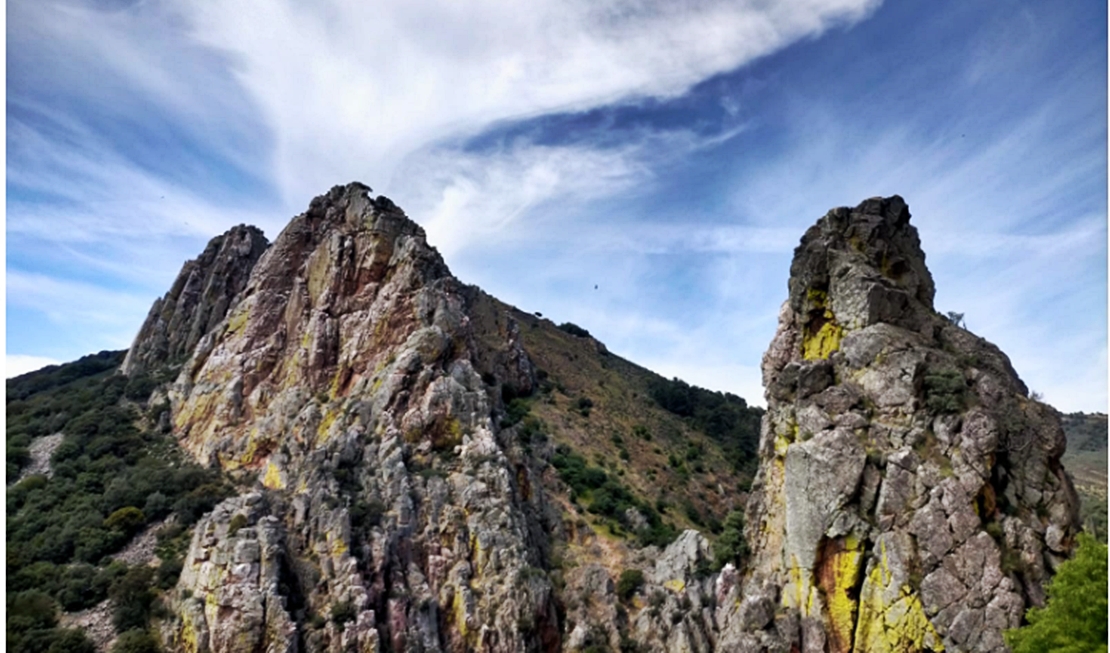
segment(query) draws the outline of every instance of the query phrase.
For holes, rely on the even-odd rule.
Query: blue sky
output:
[[[263,227],[270,239],[318,193],[356,178],[391,197],[423,226],[456,275],[521,308],[585,327],[617,353],[650,368],[763,404],[758,362],[773,334],[793,249],[804,230],[830,208],[898,192],[910,204],[937,287],[937,309],[964,312],[970,329],[1001,346],[1028,385],[1062,410],[1107,410],[1107,21],[1105,1],[1050,3],[1015,0],[822,0],[653,2],[568,0],[449,2],[430,0],[313,3],[224,1],[10,0],[7,5],[7,374],[102,349],[127,348],[153,300],[167,290],[184,260],[198,254],[208,239],[243,221]]]

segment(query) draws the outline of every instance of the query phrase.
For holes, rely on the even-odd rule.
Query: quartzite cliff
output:
[[[1017,625],[1025,608],[1040,601],[1053,566],[1068,555],[1076,528],[1076,497],[1058,461],[1065,443],[1056,411],[1031,399],[1001,351],[934,312],[932,282],[905,204],[897,197],[832,211],[806,233],[795,255],[779,328],[763,362],[768,409],[763,422],[758,476],[748,503],[749,564],[713,572],[707,538],[688,530],[670,545],[618,558],[646,572],[632,599],[616,606],[614,548],[589,531],[551,466],[554,447],[506,416],[508,399],[533,392],[541,375],[521,340],[521,315],[453,278],[420,229],[386,198],[375,198],[359,183],[321,195],[269,245],[253,228],[234,228],[186,266],[170,293],[154,305],[123,367],[128,374],[171,369],[175,378],[155,393],[170,402],[172,433],[197,460],[223,468],[242,490],[198,522],[161,634],[169,648],[190,653],[635,650],[644,651],[1002,651],[1001,629]],[[600,555],[563,570],[553,551],[586,551],[583,536]],[[739,491],[721,487],[716,501],[740,503]],[[634,507],[622,523],[648,528]]]

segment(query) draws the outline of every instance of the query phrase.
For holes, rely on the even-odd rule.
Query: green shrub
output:
[[[97,649],[95,645],[88,637],[83,629],[61,629],[56,631],[52,642],[45,653],[97,653]]]
[[[161,561],[155,573],[153,581],[155,586],[163,590],[167,590],[173,587],[176,583],[183,569],[183,560],[179,558],[172,558]]]
[[[1086,533],[1079,533],[1079,548],[1074,558],[1061,564],[1047,588],[1048,599],[1044,608],[1031,608],[1026,615],[1027,625],[1004,633],[1006,642],[1015,653],[1038,653],[1042,651],[1084,652],[1105,650],[1108,636],[1107,623],[1107,573],[1107,546],[1099,543]]]
[[[121,532],[129,536],[139,531],[145,523],[146,518],[142,511],[136,507],[132,506],[126,506],[115,511],[104,520],[103,524],[105,528]]]
[[[128,379],[124,391],[124,396],[131,400],[144,402],[148,400],[153,391],[158,385],[155,380],[146,375],[139,375]]]
[[[520,422],[530,411],[530,405],[526,399],[518,398],[513,398],[506,406],[506,415],[502,419],[500,423],[501,428],[509,428]]]
[[[112,619],[114,627],[120,632],[135,629],[143,629],[147,627],[151,612],[151,608],[155,597],[151,587],[155,570],[145,566],[130,567],[124,575],[114,581],[109,589],[109,595],[113,603]]]
[[[344,601],[333,604],[330,615],[332,620],[341,630],[343,625],[349,622],[354,621],[357,617],[357,613],[356,609],[352,603]]]
[[[590,334],[587,330],[580,327],[575,324],[568,322],[559,324],[557,328],[573,336],[583,338],[590,337]]]
[[[923,379],[926,406],[929,410],[939,413],[954,413],[962,411],[966,406],[966,382],[962,374],[955,370],[944,370],[925,375]]]
[[[676,378],[671,381],[658,377],[649,384],[649,394],[658,405],[669,412],[687,419],[688,423],[706,434],[721,446],[729,463],[738,471],[756,462],[762,409],[748,406],[744,399],[733,394],[716,392],[690,385]]]
[[[713,547],[715,563],[718,570],[730,562],[740,568],[749,554],[748,546],[743,534],[744,526],[744,516],[741,510],[733,510],[726,516],[721,533]]]
[[[644,582],[644,575],[642,571],[638,569],[625,569],[620,576],[616,588],[617,595],[623,601],[628,602],[632,597],[642,586]]]
[[[135,628],[122,633],[117,639],[111,650],[111,653],[161,653],[157,642],[149,632],[143,629]]]

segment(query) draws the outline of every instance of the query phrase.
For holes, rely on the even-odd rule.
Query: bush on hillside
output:
[[[1079,548],[1074,558],[1061,564],[1055,575],[1046,588],[1048,599],[1044,608],[1031,608],[1026,615],[1027,625],[1004,633],[1006,641],[1015,653],[1036,653],[1047,651],[1070,653],[1105,651],[1108,636],[1107,621],[1107,597],[1108,585],[1107,546],[1099,543],[1086,533],[1079,533]]]

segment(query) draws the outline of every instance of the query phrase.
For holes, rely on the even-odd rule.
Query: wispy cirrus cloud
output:
[[[198,41],[234,56],[236,79],[247,89],[275,134],[274,176],[286,197],[300,204],[336,179],[356,173],[390,191],[393,161],[427,145],[454,135],[480,132],[499,122],[558,112],[575,112],[634,98],[675,97],[711,75],[728,71],[796,41],[863,18],[879,4],[873,0],[800,0],[767,4],[711,0],[659,4],[634,0],[600,3],[584,1],[519,3],[497,0],[461,5],[436,1],[363,3],[338,1],[309,6],[287,0],[270,4],[264,13],[248,2],[192,3],[182,6]]]
[[[1094,379],[1081,399],[1053,359],[1105,349],[1105,315],[1091,317],[1083,304],[1105,306],[1105,63],[1085,54],[1106,37],[1086,27],[1106,10],[1087,0],[1052,11],[1032,4],[1009,10],[978,4],[837,0],[648,2],[644,0],[445,3],[440,1],[269,3],[265,12],[244,1],[93,4],[82,0],[14,1],[9,5],[9,271],[62,283],[78,282],[149,302],[206,239],[239,221],[259,224],[271,236],[313,196],[336,184],[359,178],[396,200],[419,222],[459,276],[523,307],[583,323],[621,354],[706,386],[758,391],[758,359],[774,328],[792,250],[803,230],[831,206],[898,192],[910,201],[939,288],[938,307],[965,310],[972,326],[1010,352],[1023,377],[1062,406],[1106,406],[1097,355],[1083,357],[1074,378]],[[34,285],[8,286],[27,321],[56,325],[31,297]],[[1056,315],[1068,328],[1054,328],[1041,315]]]

